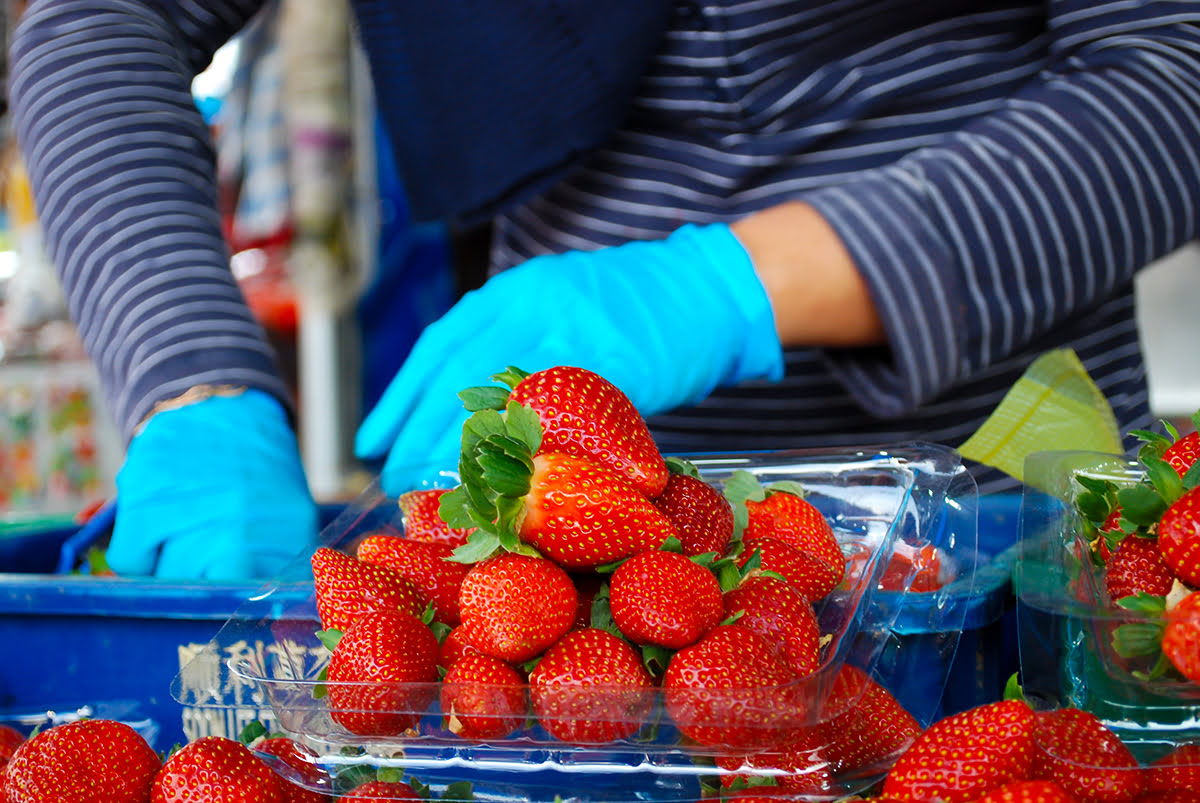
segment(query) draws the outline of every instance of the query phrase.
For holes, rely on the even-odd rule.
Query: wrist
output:
[[[214,398],[230,398],[243,395],[248,389],[244,386],[240,386],[221,384],[199,384],[189,388],[180,395],[157,401],[149,412],[139,423],[135,431],[135,435],[144,428],[149,420],[159,413],[186,407]]]

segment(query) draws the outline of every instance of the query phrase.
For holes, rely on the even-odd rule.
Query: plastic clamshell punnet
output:
[[[727,783],[734,772],[773,784],[771,774],[801,774],[815,767],[755,770],[734,760],[778,750],[855,706],[856,700],[841,700],[837,712],[822,704],[839,670],[853,664],[886,686],[919,682],[922,694],[905,696],[911,713],[924,726],[936,716],[942,689],[936,677],[888,676],[897,642],[891,627],[906,608],[907,586],[880,588],[880,580],[895,551],[934,544],[958,577],[945,593],[923,592],[918,609],[952,654],[965,610],[957,601],[975,573],[977,505],[976,485],[952,448],[918,442],[872,451],[803,450],[687,456],[718,489],[737,469],[752,472],[763,482],[797,481],[830,523],[846,557],[863,556],[860,570],[815,606],[823,639],[818,669],[781,687],[710,689],[684,700],[658,686],[641,692],[589,686],[584,707],[592,721],[609,721],[620,737],[601,743],[567,743],[553,737],[529,707],[523,725],[502,739],[471,742],[454,734],[438,706],[438,684],[400,684],[380,692],[391,694],[404,729],[380,737],[348,733],[331,715],[329,689],[321,673],[331,655],[315,634],[320,629],[308,552],[237,610],[204,650],[182,669],[171,691],[180,704],[212,709],[269,706],[277,727],[310,750],[315,772],[300,776],[281,763],[275,768],[295,782],[315,791],[343,791],[365,772],[389,768],[428,785],[445,800],[469,782],[475,798],[503,801],[694,801]],[[352,554],[359,539],[381,531],[404,532],[398,502],[372,487],[323,531],[319,544]],[[689,727],[740,724],[751,737],[734,745],[698,744],[683,736],[674,716],[686,711]],[[890,760],[838,782],[828,793],[829,800],[868,788],[885,773]],[[447,474],[441,487],[453,487],[458,479]],[[825,796],[806,793],[794,799],[817,800]]]

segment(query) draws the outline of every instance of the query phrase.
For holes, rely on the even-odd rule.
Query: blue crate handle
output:
[[[116,499],[104,503],[79,530],[63,542],[60,550],[56,573],[61,574],[71,574],[79,564],[89,548],[104,536],[110,533],[115,522],[116,512]]]

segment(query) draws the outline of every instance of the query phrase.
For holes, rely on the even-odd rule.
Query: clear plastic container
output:
[[[204,709],[240,708],[250,701],[270,707],[276,726],[311,749],[325,779],[319,789],[341,789],[375,767],[402,770],[433,786],[470,782],[478,799],[500,800],[692,801],[736,775],[759,777],[788,799],[786,782],[797,782],[813,766],[783,768],[764,760],[752,768],[740,763],[748,754],[768,755],[857,705],[856,698],[828,703],[833,680],[846,664],[862,669],[908,704],[909,712],[924,726],[937,714],[948,661],[920,667],[887,658],[898,645],[891,626],[917,595],[908,593],[909,576],[881,590],[879,581],[895,552],[935,547],[956,579],[942,591],[921,592],[919,610],[951,656],[968,607],[954,602],[974,578],[978,515],[975,483],[952,448],[916,442],[871,452],[818,450],[689,456],[704,478],[719,487],[735,470],[752,471],[763,483],[796,480],[829,521],[848,559],[866,553],[860,570],[815,606],[823,638],[818,669],[782,686],[702,692],[688,725],[721,727],[737,724],[755,729],[754,747],[734,749],[696,743],[681,736],[671,712],[680,712],[681,697],[656,686],[632,699],[628,690],[589,689],[601,704],[608,693],[612,704],[595,705],[593,721],[606,720],[632,735],[601,744],[572,744],[555,739],[529,708],[524,726],[502,739],[469,742],[447,729],[437,705],[439,684],[405,684],[402,697],[416,725],[399,734],[365,737],[348,732],[333,719],[321,672],[331,656],[315,635],[319,625],[307,555],[303,555],[273,583],[242,605],[201,654],[182,669],[172,689],[179,703]],[[372,488],[324,530],[320,544],[350,553],[361,538],[382,529],[403,532],[403,519],[395,500]],[[865,770],[836,780],[828,799],[867,789],[882,776],[894,755]],[[920,683],[921,694],[903,694],[908,683]],[[816,763],[820,746],[809,744]],[[822,799],[806,793],[793,799]]]

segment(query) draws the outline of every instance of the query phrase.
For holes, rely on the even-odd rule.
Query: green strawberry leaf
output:
[[[720,557],[717,551],[712,551],[690,556],[689,559],[698,565],[713,569]]]
[[[701,479],[698,467],[690,461],[678,457],[670,456],[665,458],[665,462],[670,473],[688,476],[698,479]]]
[[[472,413],[487,409],[499,411],[503,410],[508,401],[510,389],[494,386],[478,386],[462,390],[457,395],[467,410]]]
[[[734,529],[731,537],[731,541],[740,542],[742,533],[744,532],[749,523],[749,512],[747,507],[744,502],[733,504],[734,522]]]
[[[1094,477],[1083,474],[1076,474],[1073,479],[1087,490],[1102,496],[1108,496],[1115,491],[1115,484],[1110,480]]]
[[[749,500],[762,501],[767,497],[765,491],[756,475],[744,469],[736,469],[724,483],[724,495],[735,507]]]
[[[541,445],[544,434],[540,419],[535,411],[528,406],[509,401],[506,407],[506,432],[508,436],[522,444],[531,456],[536,454]]]
[[[381,767],[377,773],[377,780],[386,783],[396,783],[404,780],[403,771],[397,768],[391,767]],[[422,782],[414,777],[408,777],[407,782],[420,799],[425,800],[429,800],[433,799],[432,787]]]
[[[468,781],[457,781],[447,785],[443,791],[440,799],[443,801],[451,801],[455,803],[469,803],[474,800],[473,785]]]
[[[326,683],[328,678],[328,667],[323,667],[319,672],[317,676],[317,681],[313,687],[312,692],[312,697],[319,700],[327,696],[328,690]]]
[[[335,628],[317,630],[315,634],[320,642],[332,653],[335,649],[343,635],[343,631]]]
[[[669,536],[659,547],[660,551],[671,552],[678,554],[683,554],[683,546],[681,541],[675,536]]]
[[[1129,623],[1117,627],[1113,633],[1113,649],[1122,657],[1129,658],[1152,655],[1160,651],[1163,633],[1163,626],[1149,623]]]
[[[1075,504],[1081,515],[1087,520],[1100,524],[1106,520],[1111,510],[1111,503],[1107,497],[1092,491],[1086,491],[1075,497]]]
[[[793,480],[782,480],[769,483],[764,489],[767,496],[776,493],[786,493],[803,498],[807,496],[807,489],[797,481]]]
[[[738,610],[728,616],[719,622],[720,625],[730,625],[735,623],[745,615],[745,610]]]
[[[470,564],[477,563],[493,555],[501,548],[499,536],[494,533],[487,532],[481,529],[477,529],[469,535],[467,541],[454,549],[448,560],[459,563]]]
[[[1200,485],[1200,460],[1198,460],[1190,466],[1181,479],[1182,488],[1186,491],[1191,490]]]
[[[1117,499],[1122,511],[1122,517],[1136,527],[1150,527],[1157,523],[1166,509],[1166,505],[1161,495],[1151,486],[1144,484],[1138,484],[1120,489],[1117,493]]]
[[[761,570],[762,555],[759,549],[755,548],[748,559],[740,568],[740,574],[743,579],[753,572]]]
[[[605,582],[593,597],[590,613],[589,623],[591,627],[602,630],[623,639],[624,637],[616,625],[611,611],[610,592],[609,586]]]
[[[1167,506],[1177,500],[1183,493],[1182,478],[1162,457],[1142,459],[1147,478],[1155,489],[1159,492]]]
[[[1023,701],[1026,699],[1024,693],[1023,688],[1020,683],[1019,673],[1014,672],[1009,678],[1006,684],[1003,696],[1003,700],[1019,700]]]
[[[713,570],[718,580],[719,586],[723,592],[733,590],[739,587],[742,581],[743,577],[740,569],[734,560],[723,559],[714,564]]]
[[[253,720],[245,725],[239,734],[238,739],[242,744],[249,746],[257,740],[268,735],[268,729],[258,720]]]
[[[439,497],[438,508],[438,517],[451,528],[460,529],[476,526],[469,512],[470,502],[467,490],[461,485],[443,494]]]
[[[485,409],[473,413],[463,425],[462,446],[462,452],[464,456],[473,452],[479,442],[494,435],[503,435],[506,431],[504,417],[496,410]]]
[[[515,389],[517,385],[531,374],[517,367],[509,365],[504,372],[496,373],[490,377],[492,380],[504,383],[511,389]]]
[[[500,496],[512,499],[518,499],[526,495],[530,488],[530,477],[532,473],[532,462],[503,448],[508,444],[495,442],[489,439],[482,447],[477,460],[481,469],[484,483]]]
[[[675,651],[659,645],[648,644],[641,646],[642,662],[648,673],[654,678],[661,677],[665,672]]]
[[[1166,610],[1166,598],[1162,596],[1154,596],[1142,591],[1125,597],[1116,601],[1117,606],[1146,617],[1158,618],[1164,615]]]
[[[1173,664],[1165,653],[1160,653],[1154,665],[1148,673],[1137,671],[1132,672],[1133,676],[1143,681],[1151,681],[1164,676],[1173,668]]]

